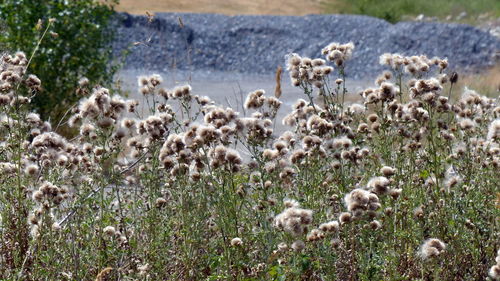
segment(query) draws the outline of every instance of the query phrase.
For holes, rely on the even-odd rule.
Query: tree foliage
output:
[[[44,117],[61,118],[67,108],[73,104],[80,98],[75,92],[78,80],[83,77],[87,77],[91,82],[105,85],[110,83],[117,68],[110,63],[113,59],[111,44],[113,37],[113,31],[108,25],[113,18],[115,6],[119,0],[96,1],[92,0],[74,0],[70,1],[54,0],[1,0],[0,5],[0,18],[2,29],[0,40],[0,46],[10,51],[23,51],[30,56],[40,42],[36,55],[32,58],[28,71],[37,75],[43,82],[43,91],[35,97],[32,103],[37,111]],[[44,38],[40,40],[47,26],[49,19],[55,19]]]

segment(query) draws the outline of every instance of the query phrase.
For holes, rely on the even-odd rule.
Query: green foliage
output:
[[[117,68],[109,65],[112,58],[112,51],[110,43],[113,38],[113,31],[107,27],[114,13],[113,7],[119,0],[96,1],[92,0],[64,1],[58,0],[2,0],[0,4],[0,15],[2,30],[0,38],[0,47],[12,51],[22,50],[29,56],[33,53],[43,34],[50,18],[55,19],[38,49],[29,66],[29,72],[35,74],[44,82],[42,86],[43,91],[35,97],[32,103],[38,112],[46,118],[50,117],[57,120],[63,115],[65,110],[80,98],[75,92],[78,80],[83,77],[87,77],[91,82],[106,85],[110,83]]]
[[[393,23],[403,20],[405,16],[416,16],[420,14],[436,17],[444,19],[449,15],[456,16],[463,12],[467,12],[467,17],[471,19],[479,14],[488,13],[493,16],[500,17],[500,1],[494,0],[476,0],[472,1],[466,0],[456,0],[452,1],[446,0],[423,0],[419,1],[409,0],[341,0],[337,1],[327,0],[324,4],[327,12],[334,12],[358,14],[367,15],[381,18]]]

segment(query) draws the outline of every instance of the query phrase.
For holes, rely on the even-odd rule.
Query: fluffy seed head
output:
[[[385,177],[389,177],[393,175],[394,175],[396,170],[394,168],[387,166],[385,166],[381,168],[380,171]]]
[[[112,226],[106,226],[103,230],[104,233],[109,236],[114,236],[116,232],[116,229]]]
[[[386,194],[389,190],[388,185],[389,187],[390,182],[389,181],[386,177],[375,177],[371,179],[368,181],[367,186],[371,191],[379,195]]]
[[[426,240],[421,247],[419,252],[419,256],[424,260],[430,258],[435,257],[441,254],[445,250],[446,246],[441,240],[435,238],[431,238],[431,239]]]
[[[500,280],[500,264],[499,264],[492,266],[489,271],[489,275],[492,279],[496,280]]]
[[[293,250],[298,252],[304,249],[305,247],[305,243],[301,240],[296,240],[298,241],[293,242],[291,246],[291,247]]]
[[[235,237],[237,238],[233,238],[230,243],[231,245],[231,246],[235,247],[243,245],[243,242],[241,238]]]
[[[496,140],[500,140],[500,119],[495,119],[497,120],[492,121],[488,128],[488,130],[487,139],[492,141]]]
[[[339,215],[339,221],[341,225],[348,223],[352,221],[352,217],[351,213],[347,212],[344,212]]]

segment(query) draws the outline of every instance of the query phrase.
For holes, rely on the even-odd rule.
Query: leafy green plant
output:
[[[34,97],[32,104],[40,114],[46,118],[58,119],[62,117],[67,108],[81,98],[75,92],[78,80],[83,77],[87,77],[93,83],[109,85],[117,68],[109,65],[113,58],[111,44],[113,37],[113,31],[108,26],[114,14],[114,7],[119,0],[96,1],[92,0],[64,1],[56,0],[2,0],[0,4],[0,20],[2,28],[0,39],[0,46],[14,52],[21,49],[30,55],[36,47],[50,19],[54,19],[46,37],[39,45],[37,53],[30,61],[29,72],[35,74],[44,81],[43,90]]]

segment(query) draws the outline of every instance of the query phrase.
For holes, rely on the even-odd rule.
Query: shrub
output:
[[[40,42],[37,55],[32,58],[29,67],[29,71],[36,74],[45,82],[42,90],[33,99],[32,104],[41,115],[46,118],[51,117],[57,120],[64,114],[65,110],[80,98],[75,92],[77,82],[81,77],[86,77],[94,83],[109,85],[117,68],[109,65],[112,58],[110,42],[113,38],[113,31],[108,26],[114,13],[113,6],[118,0],[95,1],[91,0],[63,1],[57,0],[2,0],[0,4],[0,25],[4,27],[0,39],[0,46],[12,51],[22,50],[30,54],[34,51],[51,18],[55,20],[46,34],[46,38]]]

